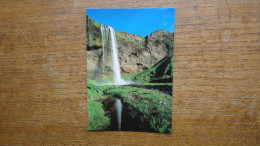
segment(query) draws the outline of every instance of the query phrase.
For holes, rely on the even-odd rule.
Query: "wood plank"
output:
[[[73,144],[148,145],[258,145],[259,141],[260,79],[260,34],[260,5],[259,0],[242,1],[232,0],[160,0],[156,1],[152,0],[141,1],[119,0],[110,1],[100,0],[73,0],[59,1],[49,0],[43,1],[39,0],[17,1],[1,0],[0,5],[0,128],[0,143],[4,145],[26,144],[30,145],[41,144]],[[85,8],[103,8],[176,7],[175,32],[175,42],[173,94],[173,122],[171,134],[146,133],[142,132],[87,132],[86,61]]]

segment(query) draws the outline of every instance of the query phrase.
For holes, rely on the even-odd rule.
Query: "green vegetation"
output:
[[[88,16],[87,15],[88,18],[87,19],[89,24],[87,25],[92,25],[99,28],[101,27],[101,24],[95,21],[91,18]]]
[[[88,89],[87,92],[87,96],[90,98],[97,99],[95,98],[100,98],[103,94],[102,90],[99,89],[98,86],[96,86],[90,83],[88,83],[87,88]]]
[[[140,51],[140,50],[145,49],[144,46],[139,43],[139,42],[131,40],[132,39],[128,39],[124,36],[118,31],[115,31],[117,38],[119,42],[121,41],[127,43],[131,44],[130,45],[130,47],[132,47]]]
[[[143,86],[147,85],[154,86],[158,86],[165,85],[172,86],[172,83],[142,83],[137,85],[143,85]]]
[[[95,84],[96,82],[92,80],[88,80],[87,87],[87,97],[90,98],[92,99],[90,100],[99,101],[107,98],[106,95],[104,95],[103,91],[110,88],[110,86],[111,86],[113,85],[97,86]]]
[[[152,67],[136,74],[131,75],[121,76],[126,80],[132,80],[139,81],[139,84],[136,84],[135,87],[127,86],[118,86],[112,85],[96,86],[96,81],[88,80],[87,88],[88,102],[88,130],[105,130],[109,129],[111,120],[111,115],[109,115],[109,111],[105,112],[102,102],[108,100],[115,100],[115,98],[119,98],[122,102],[124,109],[123,116],[122,120],[128,124],[132,124],[136,126],[133,130],[138,131],[150,131],[164,133],[170,133],[171,131],[172,102],[172,97],[167,94],[157,92],[149,89],[152,85],[152,89],[159,89],[163,86],[171,89],[173,71],[172,73],[173,65],[173,55],[171,54],[164,58]],[[102,81],[107,81],[112,82],[112,77]]]
[[[101,102],[99,102],[100,100],[106,98],[103,94],[103,90],[101,86],[94,86],[96,85],[92,84],[96,82],[92,80],[88,80],[87,89],[87,95],[88,99],[87,101],[88,107],[87,105],[88,123],[88,130],[103,130],[107,129],[108,126],[110,126],[110,118],[108,117],[106,112],[104,111],[103,106]]]
[[[155,91],[144,89],[137,88],[126,86],[112,86],[112,87],[105,90],[104,89],[104,94],[121,99],[121,102],[122,100],[124,106],[127,107],[127,113],[123,113],[133,119],[137,120],[138,127],[139,128],[135,130],[144,131],[152,131],[156,132],[167,133],[171,132],[171,119],[172,103],[171,96],[164,94],[159,93]]]
[[[173,39],[167,39],[162,41],[165,43],[165,49],[168,50],[173,50],[174,46]]]
[[[140,50],[144,49],[144,46],[139,43],[135,41],[133,41],[135,48]]]
[[[88,88],[87,92],[88,96],[88,130],[106,130],[110,124],[110,118],[107,113],[103,110],[103,106],[101,102],[108,98],[113,99],[117,98],[121,99],[123,104],[126,109],[124,114],[128,117],[135,120],[138,123],[134,123],[139,126],[138,127],[137,131],[151,131],[165,133],[169,133],[171,130],[171,113],[172,109],[171,100],[171,96],[164,94],[158,93],[158,92],[146,89],[142,89],[128,86],[118,86],[112,85],[100,86],[96,86],[88,82]]]
[[[129,80],[129,79],[138,81],[142,82],[163,83],[172,83],[173,69],[173,54],[169,54],[171,55],[167,56],[160,61],[155,65],[152,67],[148,69],[137,73],[132,75],[128,75],[122,76],[124,79]]]
[[[101,24],[95,21],[91,18],[88,15],[87,17],[87,29],[88,33],[87,31],[88,36],[87,39],[88,43],[86,44],[93,46],[100,46],[102,45],[102,41],[100,36],[99,38],[100,34],[100,30]]]
[[[119,31],[115,31],[116,36],[117,38],[126,39],[126,37],[122,35]]]
[[[99,102],[97,102],[89,100],[87,102],[87,106],[88,122],[88,130],[103,130],[107,128],[110,124],[110,120],[109,117],[105,116],[105,112],[103,108],[103,105]]]

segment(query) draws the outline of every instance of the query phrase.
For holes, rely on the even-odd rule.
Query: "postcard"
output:
[[[148,132],[171,133],[172,117],[172,94],[173,72],[174,33],[174,28],[175,8],[139,8],[119,9],[87,8],[86,10],[87,60],[87,105],[88,131],[137,131]]]

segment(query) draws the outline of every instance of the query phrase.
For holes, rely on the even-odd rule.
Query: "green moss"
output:
[[[131,45],[129,46],[132,47],[138,50],[140,50],[144,49],[144,46],[139,43],[139,42],[131,40],[132,39],[128,39],[119,32],[117,31],[115,32],[117,37],[117,38],[119,41],[120,42],[124,42]]]
[[[103,91],[111,87],[109,85],[107,86],[98,86],[94,85],[96,84],[96,82],[92,80],[88,80],[87,87],[87,95],[88,99],[95,100],[95,101],[99,101],[106,98],[104,94],[103,95]]]
[[[99,101],[106,98],[107,97],[103,94],[103,90],[108,89],[104,86],[95,86],[95,81],[91,80],[88,80],[87,87],[87,98],[88,96],[87,104],[88,124],[88,130],[106,130],[107,128],[110,124],[110,118],[108,117],[106,112],[104,111],[102,103]]]
[[[174,46],[173,39],[166,39],[162,41],[165,43],[165,47],[163,47],[167,50],[173,50]]]
[[[110,121],[109,117],[105,116],[105,111],[103,109],[103,105],[99,102],[97,102],[89,100],[87,102],[87,107],[88,123],[88,130],[104,130],[110,125]]]
[[[87,86],[87,97],[92,99],[96,99],[102,96],[103,94],[102,90],[99,89],[98,86],[96,86],[90,83],[88,83]]]
[[[100,28],[101,26],[101,24],[95,21],[93,23],[94,26]]]
[[[163,85],[172,86],[172,83],[144,83],[140,84],[137,85],[144,85],[157,86]]]
[[[102,46],[102,43],[100,30],[101,24],[95,21],[91,18],[87,16],[87,32],[88,30],[87,35],[88,33],[87,38],[87,42],[89,43],[86,43],[90,46]]]
[[[120,76],[123,78],[121,79],[128,80],[134,80],[134,77],[137,75],[135,74],[132,74],[128,75],[124,75]]]
[[[173,75],[173,54],[170,61],[170,62],[167,66],[165,70],[164,71],[164,76],[167,77],[172,77]]]
[[[135,74],[131,75],[122,76],[124,79],[140,81],[141,82],[157,82],[168,83],[166,82],[172,83],[173,72],[173,56],[171,53],[170,55],[162,59],[162,60],[152,67],[146,70],[139,72]]]
[[[94,86],[95,81],[90,80],[87,85],[88,89],[87,91],[88,99],[88,130],[105,130],[110,124],[110,118],[106,115],[109,115],[104,111],[102,103],[100,101],[104,100],[108,98],[118,98],[122,101],[124,106],[128,108],[127,114],[129,114],[130,118],[138,120],[138,124],[139,128],[135,130],[146,131],[152,131],[156,132],[169,133],[171,130],[171,96],[164,94],[159,93],[151,90],[138,88],[127,86],[117,86],[113,85],[99,86]],[[163,85],[169,85],[166,83],[146,83],[142,85],[158,86]]]
[[[140,130],[154,131],[164,133],[169,133],[171,130],[171,119],[172,103],[171,96],[164,94],[159,93],[151,90],[137,88],[126,86],[109,86],[111,87],[106,90],[104,90],[104,94],[108,95],[108,96],[120,98],[124,105],[128,108],[128,112],[129,116],[133,119],[137,119],[138,121]]]
[[[102,40],[100,38],[96,38],[95,43],[96,46],[102,46]]]
[[[117,38],[125,39],[127,38],[120,33],[121,32],[116,31],[115,32]]]
[[[144,46],[139,43],[135,41],[133,41],[136,49],[144,49]]]
[[[93,27],[93,26],[99,28],[101,27],[101,24],[93,20],[91,17],[87,16],[88,22],[88,26]]]

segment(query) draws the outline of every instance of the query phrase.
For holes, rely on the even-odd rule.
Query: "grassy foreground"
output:
[[[135,119],[136,123],[138,126],[136,131],[151,131],[156,132],[167,133],[171,132],[171,115],[172,107],[171,96],[164,94],[159,93],[155,91],[126,86],[115,86],[111,85],[103,86],[96,86],[92,84],[88,84],[88,92],[87,90],[88,98],[88,125],[89,123],[88,130],[105,130],[111,124],[108,119],[110,118],[108,114],[103,110],[102,105],[100,101],[107,98],[120,98],[127,112],[124,113],[131,119]]]
[[[104,111],[103,106],[101,102],[99,102],[99,99],[102,98],[103,94],[103,89],[90,83],[87,86],[87,98],[88,96],[87,104],[88,124],[88,130],[105,130],[110,124],[110,119],[107,115],[106,117],[106,112]]]
[[[125,129],[122,130],[144,131],[148,131],[164,133],[171,133],[172,106],[172,97],[168,94],[163,93],[154,91],[147,88],[140,88],[145,86],[148,87],[152,87],[156,89],[160,89],[160,87],[167,86],[171,89],[173,72],[172,73],[173,65],[173,56],[174,55],[170,54],[164,58],[152,67],[146,70],[137,73],[132,75],[128,75],[122,76],[123,79],[137,81],[135,82],[139,83],[134,86],[120,86],[110,85],[98,86],[94,85],[98,82],[92,80],[88,80],[87,88],[88,104],[87,111],[88,109],[88,130],[108,130],[112,123],[112,116],[109,111],[105,111],[102,102],[106,100],[115,100],[115,98],[121,99],[123,106],[122,125]],[[104,82],[111,82],[113,78],[107,78]],[[126,127],[130,126],[131,128]]]

